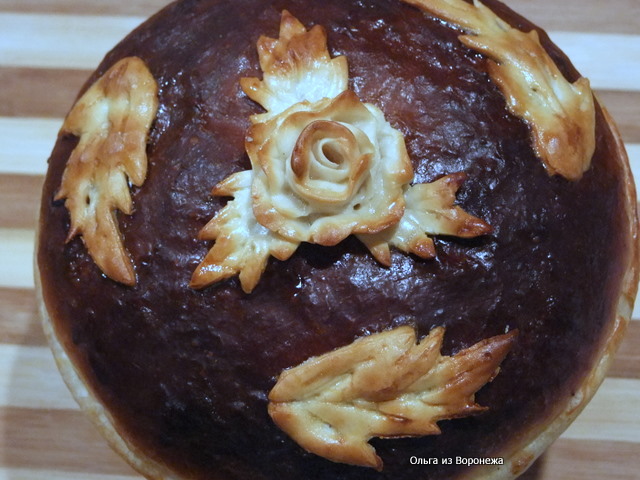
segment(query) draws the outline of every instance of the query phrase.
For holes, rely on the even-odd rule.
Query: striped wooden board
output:
[[[35,218],[46,161],[63,118],[82,83],[109,48],[144,19],[168,2],[164,0],[0,0],[0,465],[0,480],[131,480],[141,478],[105,445],[90,423],[81,414],[58,375],[39,325],[33,294],[32,256]],[[507,0],[511,6],[547,29],[584,75],[590,78],[596,93],[617,120],[629,152],[633,169],[640,175],[640,0]],[[632,480],[640,477],[640,309],[636,309],[628,334],[607,379],[588,408],[529,472],[527,477],[545,480]]]

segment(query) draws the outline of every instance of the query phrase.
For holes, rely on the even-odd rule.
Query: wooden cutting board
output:
[[[80,87],[105,53],[133,28],[168,2],[163,0],[0,0],[0,480],[130,480],[142,478],[113,453],[80,412],[60,379],[39,326],[33,292],[32,255],[35,218],[46,161],[63,118]],[[629,152],[633,170],[640,172],[640,0],[509,0],[508,4],[549,31],[552,38],[566,51],[581,72],[590,79],[597,95],[617,120]],[[540,480],[631,480],[640,478],[640,314],[638,308],[612,370],[591,404],[527,475]]]

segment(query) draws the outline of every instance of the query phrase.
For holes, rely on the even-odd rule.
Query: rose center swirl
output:
[[[339,122],[323,120],[317,120],[306,126],[299,135],[292,153],[290,165],[291,173],[291,187],[302,198],[308,201],[335,205],[348,202],[358,190],[367,176],[374,150],[373,146],[365,134],[357,128],[351,128]]]

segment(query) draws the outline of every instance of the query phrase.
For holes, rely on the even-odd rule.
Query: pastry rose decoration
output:
[[[490,226],[454,205],[455,194],[464,179],[464,174],[456,173],[429,184],[410,185],[414,175],[402,134],[387,122],[382,111],[374,105],[362,102],[348,87],[348,69],[345,57],[330,58],[325,30],[317,25],[308,31],[294,16],[284,10],[278,39],[261,37],[257,43],[263,79],[243,78],[240,83],[246,94],[265,108],[267,112],[252,116],[245,144],[253,169],[231,175],[214,188],[213,195],[235,197],[200,231],[200,239],[217,241],[192,276],[191,287],[200,288],[237,274],[245,293],[254,290],[270,256],[283,260],[289,259],[301,241],[333,246],[352,234],[356,235],[382,264],[391,265],[389,245],[425,258],[436,256],[430,235],[441,234],[471,237],[491,232]]]
[[[325,99],[312,103],[302,101],[269,121],[255,125],[249,131],[247,148],[255,173],[252,190],[254,202],[253,211],[258,222],[285,238],[325,245],[334,245],[353,233],[366,234],[379,232],[398,222],[404,211],[404,185],[412,179],[413,174],[402,135],[385,120],[382,112],[375,106],[362,103],[352,91],[347,90],[333,99]]]

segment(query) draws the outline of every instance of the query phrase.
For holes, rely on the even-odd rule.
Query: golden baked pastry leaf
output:
[[[200,232],[199,238],[203,240],[215,240],[214,245],[193,274],[190,284],[191,288],[200,288],[238,274],[242,289],[248,293],[252,291],[258,282],[266,266],[269,256],[273,256],[280,260],[287,260],[295,251],[299,243],[288,241],[259,224],[252,215],[246,215],[246,211],[251,211],[251,171],[247,170],[232,175],[216,186],[213,191],[213,195],[234,197],[234,199],[226,204]]]
[[[278,39],[261,36],[257,42],[260,64],[263,74],[263,80],[253,77],[240,79],[241,87],[248,96],[266,109],[266,113],[252,116],[254,123],[262,122],[280,113],[292,105],[305,101],[313,102],[326,98],[333,98],[348,88],[348,69],[346,57],[342,56],[331,58],[327,46],[327,37],[324,28],[318,24],[307,31],[303,24],[285,9],[281,16],[280,30]]]
[[[538,34],[535,30],[526,33],[511,26],[478,0],[471,4],[461,0],[404,0],[440,18],[459,26],[470,33],[459,37],[465,45],[489,57],[488,67],[490,76],[505,96],[509,110],[528,124],[532,132],[535,153],[541,158],[549,174],[558,174],[572,181],[577,181],[590,166],[595,147],[595,104],[589,81],[583,77],[572,83],[568,82],[540,42]]]
[[[475,403],[474,396],[478,390],[497,375],[500,364],[512,346],[516,335],[515,331],[483,340],[451,356],[442,356],[440,352],[445,331],[443,327],[436,327],[420,343],[416,343],[416,333],[413,327],[404,326],[358,339],[351,344],[320,356],[311,358],[303,363],[282,373],[270,393],[268,411],[275,423],[302,447],[308,451],[336,462],[382,469],[382,461],[368,441],[374,437],[388,438],[440,434],[437,421],[464,417],[487,409]]]
[[[242,78],[241,85],[246,94],[267,109],[266,113],[253,115],[245,139],[245,147],[253,169],[242,174],[242,188],[214,188],[214,195],[231,194],[235,200],[215,216],[199,237],[218,242],[192,275],[191,285],[198,289],[239,272],[243,290],[250,292],[256,284],[270,255],[282,260],[288,258],[302,241],[332,247],[353,233],[368,247],[376,259],[386,266],[391,264],[389,245],[425,258],[434,257],[435,251],[429,234],[444,234],[465,237],[482,235],[491,231],[488,225],[454,205],[455,195],[465,175],[455,174],[431,184],[410,186],[414,173],[402,134],[386,120],[383,112],[374,105],[362,102],[354,92],[347,89],[347,63],[345,57],[331,58],[327,49],[326,35],[319,25],[307,32],[302,24],[285,10],[282,15],[279,40],[260,37],[258,47],[264,80]],[[228,185],[236,185],[239,177],[234,174]]]
[[[393,246],[400,250],[426,259],[435,257],[436,253],[434,243],[430,235],[448,235],[463,238],[470,238],[492,233],[492,227],[484,221],[471,215],[455,204],[456,194],[467,176],[462,171],[442,177],[434,182],[407,186],[404,195],[406,205],[404,214],[397,224],[376,234],[356,235],[369,249],[378,261],[384,265],[391,265],[391,259],[389,246]]]
[[[76,103],[64,121],[61,132],[79,137],[78,143],[70,156],[63,174],[60,188],[55,196],[56,200],[65,199],[65,205],[70,214],[70,228],[67,241],[80,234],[91,257],[107,276],[126,285],[132,285],[136,282],[133,264],[124,246],[116,215],[116,209],[128,214],[132,214],[133,208],[129,185],[141,186],[146,178],[147,168],[146,148],[148,132],[155,117],[158,106],[157,84],[143,61],[136,57],[127,57],[117,62],[96,81]]]

